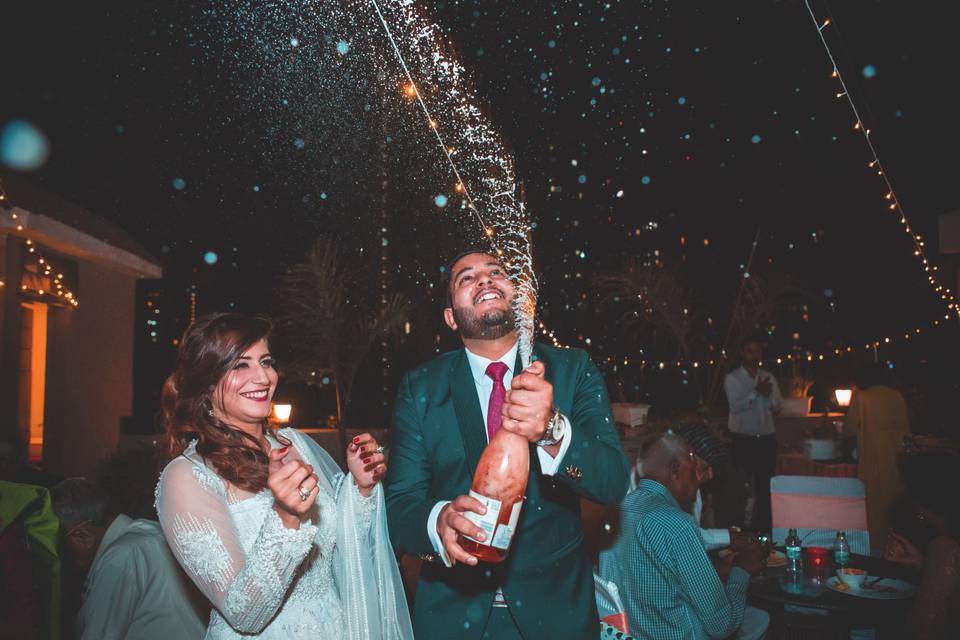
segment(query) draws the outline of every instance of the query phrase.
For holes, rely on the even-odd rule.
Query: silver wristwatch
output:
[[[562,440],[565,435],[566,427],[566,421],[562,419],[562,415],[559,409],[554,407],[552,415],[542,438],[536,442],[537,446],[550,446],[558,444]]]

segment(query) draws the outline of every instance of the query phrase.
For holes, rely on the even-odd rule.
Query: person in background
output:
[[[750,576],[759,574],[764,567],[755,547],[734,554],[727,584],[722,583],[706,553],[699,529],[693,517],[680,506],[693,503],[699,485],[696,456],[682,437],[670,429],[653,431],[645,440],[640,449],[644,476],[635,490],[626,497],[621,506],[622,521],[620,531],[612,547],[600,552],[600,576],[618,586],[627,614],[630,632],[636,637],[660,640],[664,638],[711,639],[734,637],[740,639],[763,638],[770,618],[763,611],[746,607],[746,597]]]
[[[727,374],[724,384],[725,391],[729,406],[728,426],[731,433],[734,461],[747,472],[753,484],[755,500],[752,528],[762,531],[769,531],[771,527],[770,480],[775,471],[777,446],[773,416],[780,410],[782,398],[777,382],[772,374],[759,368],[763,353],[762,343],[759,337],[751,337],[743,343],[740,350],[741,366]]]
[[[40,605],[34,582],[33,569],[30,557],[30,548],[24,525],[19,517],[9,520],[0,516],[0,619],[3,623],[0,627],[0,640],[15,639],[31,640],[38,637],[40,613]],[[8,492],[4,490],[12,483],[0,482],[0,502],[6,501]]]
[[[82,583],[82,600],[77,617],[76,632],[81,640],[134,639],[152,640],[199,639],[204,636],[209,607],[203,607],[203,600],[180,570],[168,547],[158,522],[108,513],[106,496],[93,482],[80,478],[68,478],[53,488],[53,506],[61,521],[64,555],[70,580],[68,586],[78,592]]]
[[[58,520],[51,508],[50,492],[44,487],[0,480],[0,580],[0,638],[36,638],[60,640],[60,559],[57,547]]]
[[[702,526],[703,498],[703,486],[714,480],[716,467],[723,464],[729,457],[728,449],[702,425],[693,424],[678,428],[677,432],[694,452],[697,470],[698,487],[695,499],[689,510],[699,526],[705,547],[709,551],[730,547],[737,550],[747,547],[751,541],[751,536],[741,531],[738,527],[722,528],[706,528]]]
[[[867,519],[871,539],[877,544],[883,539],[890,527],[891,510],[901,487],[896,461],[897,454],[909,429],[907,404],[901,393],[892,387],[888,370],[877,364],[862,367],[856,379],[856,388],[844,421],[844,432],[857,435],[858,461],[858,476],[864,485],[866,493]]]
[[[915,538],[911,540],[901,531],[891,531],[884,552],[885,558],[919,570],[921,574],[920,584],[905,623],[904,636],[911,640],[946,640],[960,637],[960,504],[956,492],[956,474],[960,464],[960,450],[955,442],[919,437],[910,439],[899,459],[899,465],[906,493],[912,508],[913,522],[908,525]]]

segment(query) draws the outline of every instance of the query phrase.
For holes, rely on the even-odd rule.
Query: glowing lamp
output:
[[[851,402],[852,394],[852,389],[836,389],[834,393],[838,404],[841,407],[849,407]]]
[[[292,411],[292,405],[288,404],[274,404],[273,411],[275,417],[279,422],[284,423],[288,422]]]

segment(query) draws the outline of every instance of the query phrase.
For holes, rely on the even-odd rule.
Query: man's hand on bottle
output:
[[[486,536],[483,530],[465,517],[463,513],[469,511],[482,515],[486,514],[486,509],[477,499],[462,494],[443,507],[437,519],[437,532],[448,558],[452,564],[463,562],[474,567],[478,562],[477,558],[466,552],[458,543],[458,534],[463,534],[480,541],[484,541]]]
[[[501,412],[503,417],[502,428],[535,443],[543,438],[553,411],[553,385],[545,379],[545,366],[541,361],[535,361],[521,373],[511,379],[511,389],[507,391]]]

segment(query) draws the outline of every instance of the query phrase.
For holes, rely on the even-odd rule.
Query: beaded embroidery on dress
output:
[[[295,431],[287,429],[281,433],[293,442],[296,453],[318,473],[321,489],[309,518],[296,530],[285,528],[273,508],[273,494],[267,489],[253,495],[228,486],[191,446],[166,466],[157,488],[157,509],[166,538],[180,564],[214,606],[205,638],[221,640],[245,638],[301,638],[393,640],[413,639],[396,565],[386,540],[385,516],[382,491],[378,486],[369,498],[362,497],[351,479],[345,476],[322,449]],[[372,566],[347,566],[346,556],[373,558]],[[355,590],[370,594],[358,605]],[[355,552],[363,546],[365,554]]]

